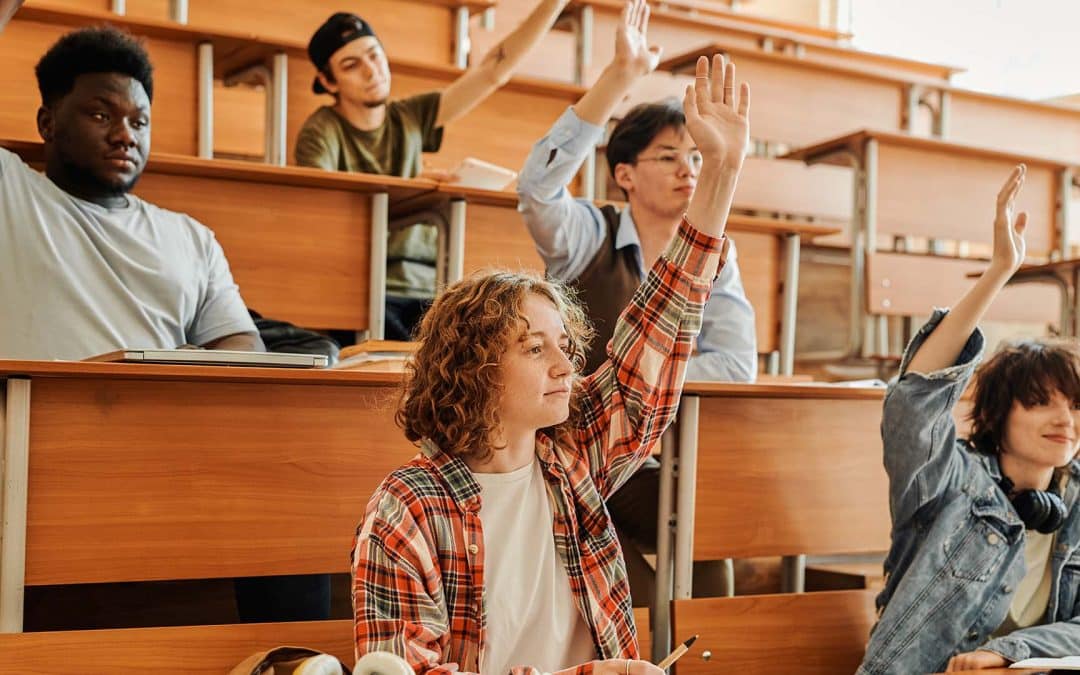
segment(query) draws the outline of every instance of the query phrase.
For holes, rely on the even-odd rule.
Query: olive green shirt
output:
[[[297,165],[332,170],[369,173],[410,178],[418,176],[421,171],[422,152],[437,152],[441,146],[443,129],[435,127],[441,96],[441,92],[431,92],[387,103],[386,119],[381,126],[372,130],[362,130],[355,127],[331,107],[322,105],[305,122],[298,135],[295,151]]]
[[[387,116],[379,129],[359,130],[329,106],[320,107],[305,122],[297,138],[295,156],[298,165],[340,171],[370,173],[412,178],[420,174],[422,166],[422,152],[435,152],[441,147],[443,128],[435,126],[441,97],[441,92],[430,92],[387,103]],[[406,227],[393,228],[388,239],[387,276],[387,294],[396,296],[425,299],[435,297],[438,230],[429,224],[417,223]]]

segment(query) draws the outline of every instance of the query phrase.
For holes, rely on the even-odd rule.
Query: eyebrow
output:
[[[532,331],[522,335],[519,341],[523,341],[528,338],[533,337],[545,337],[545,333],[542,331]],[[569,339],[569,335],[565,332],[561,332],[559,336],[559,340],[565,339]]]

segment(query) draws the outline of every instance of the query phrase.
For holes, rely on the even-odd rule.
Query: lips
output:
[[[545,396],[556,395],[568,395],[571,391],[567,388],[563,388],[565,389],[561,389],[550,391],[545,393]]]
[[[1064,444],[1073,442],[1073,439],[1068,436],[1062,435],[1047,435],[1043,437],[1055,443],[1060,443]]]
[[[137,165],[135,158],[127,155],[108,155],[105,159],[108,164],[116,168],[123,169],[134,169]]]

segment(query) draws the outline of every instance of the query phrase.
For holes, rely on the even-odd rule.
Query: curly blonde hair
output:
[[[421,346],[406,367],[405,389],[395,419],[409,440],[415,443],[427,437],[448,454],[466,459],[488,460],[495,449],[491,441],[499,425],[498,406],[503,390],[498,366],[510,343],[518,338],[525,323],[521,305],[529,293],[536,294],[552,302],[562,319],[569,341],[569,356],[577,374],[584,365],[586,349],[593,332],[582,309],[568,288],[535,274],[497,271],[476,274],[450,286],[437,298],[421,322],[417,336]],[[571,418],[563,424],[572,423],[576,406],[571,404]]]

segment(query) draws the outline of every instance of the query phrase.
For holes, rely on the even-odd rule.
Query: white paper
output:
[[[1080,671],[1080,656],[1070,656],[1062,658],[1035,658],[1023,660],[1010,665],[1010,669],[1041,668],[1047,668],[1059,670],[1075,670]]]

